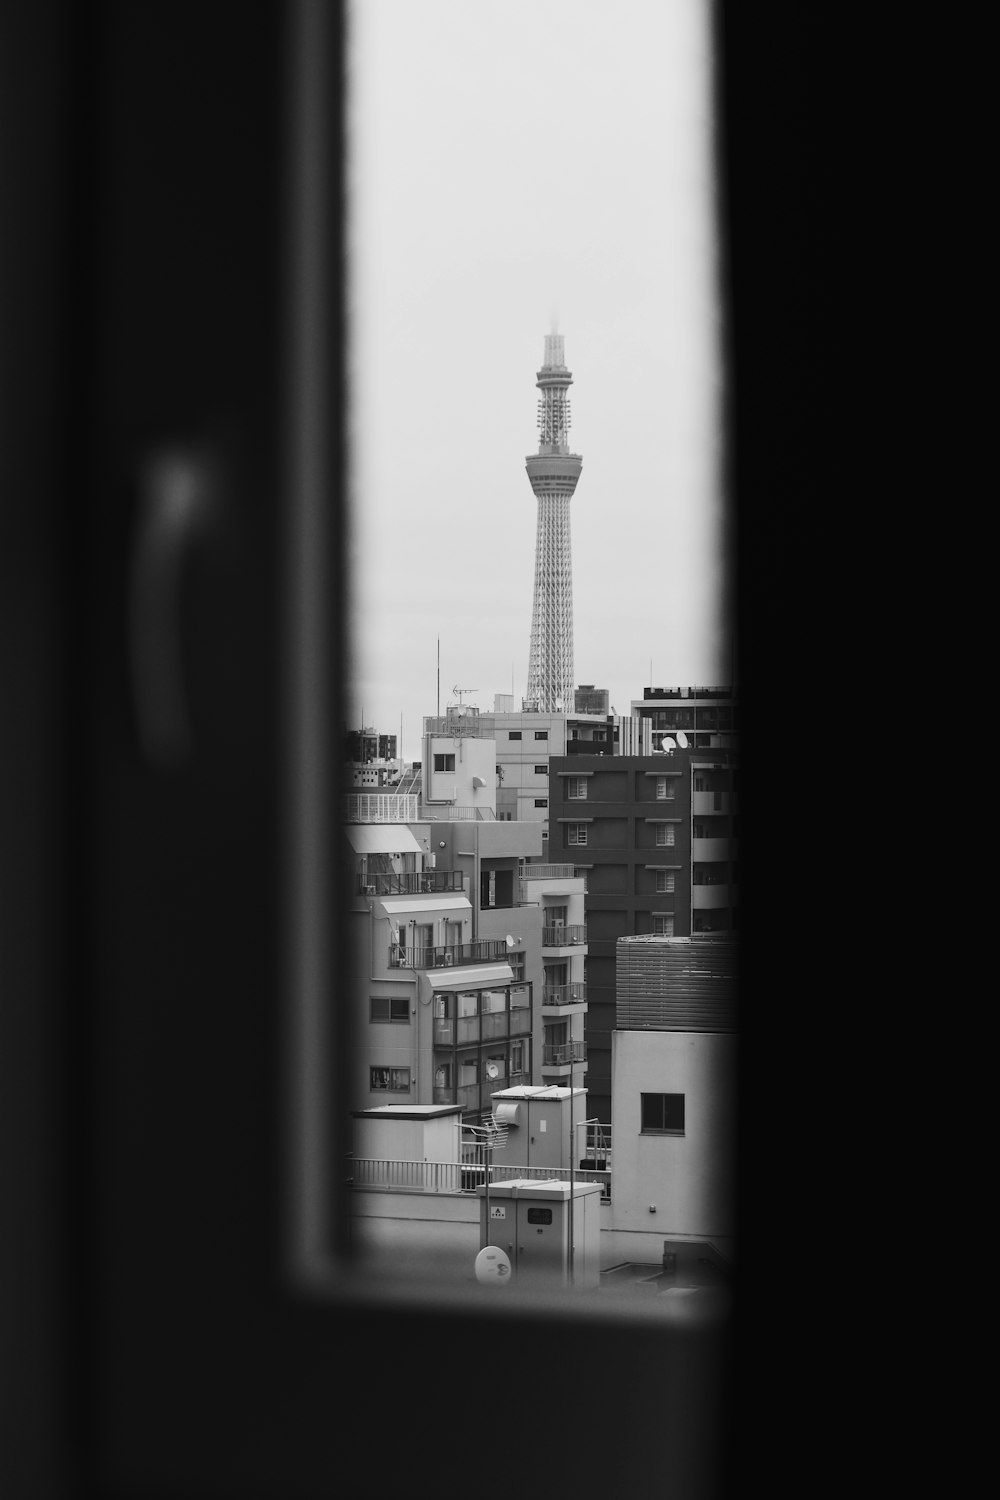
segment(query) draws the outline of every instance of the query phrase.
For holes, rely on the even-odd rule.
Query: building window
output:
[[[510,741],[519,741],[522,739],[522,735],[521,731],[508,731],[508,737]]]
[[[588,841],[587,836],[588,831],[586,823],[572,823],[567,825],[567,844],[570,846],[582,846],[586,845]]]
[[[657,893],[673,893],[675,890],[675,871],[659,870],[655,872],[656,882],[655,888]]]
[[[660,847],[675,846],[675,827],[671,824],[657,824],[655,828],[655,844]]]
[[[536,764],[534,767],[534,773],[538,775],[548,775],[548,766],[545,764]]]
[[[694,790],[697,792],[702,792],[706,790],[705,779],[704,775],[696,775],[694,781]]]
[[[372,1066],[370,1070],[370,1090],[375,1091],[410,1092],[410,1067],[376,1067]]]
[[[537,808],[547,808],[548,804],[548,798],[536,798],[533,805]]]
[[[652,919],[653,925],[653,935],[665,937],[674,937],[674,919],[673,915],[660,915],[654,914]]]
[[[659,800],[675,800],[675,786],[672,778],[662,777],[658,777],[656,783],[656,798]]]
[[[547,741],[548,737],[548,731],[534,731],[534,737],[536,741]]]
[[[566,787],[567,800],[587,800],[587,781],[585,777],[575,778],[567,778]]]
[[[508,961],[510,965],[514,982],[524,982],[525,976],[525,951],[511,952],[508,957]]]
[[[387,1023],[410,1024],[410,1005],[407,997],[370,997],[370,1022],[375,1023]]]
[[[434,770],[437,772],[455,770],[455,757],[454,753],[435,753],[434,758]]]
[[[641,1093],[641,1133],[684,1134],[684,1119],[685,1096],[681,1094],[663,1094]]]

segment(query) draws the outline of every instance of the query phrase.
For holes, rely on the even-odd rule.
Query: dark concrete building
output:
[[[734,749],[690,747],[648,756],[565,756],[550,760],[549,859],[570,861],[587,875],[585,909],[588,953],[585,968],[587,1010],[588,1109],[604,1122],[611,1123],[611,1037],[615,1027],[617,942],[628,936],[686,937],[702,933],[734,933],[739,927],[738,767]]]

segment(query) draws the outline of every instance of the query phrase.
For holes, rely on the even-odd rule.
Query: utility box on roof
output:
[[[507,1143],[497,1164],[545,1170],[568,1169],[575,1158],[579,1141],[578,1128],[586,1119],[586,1088],[551,1085],[547,1086],[516,1086],[491,1095],[492,1112],[498,1123],[508,1125]]]
[[[514,1280],[523,1288],[571,1285],[577,1289],[593,1289],[599,1286],[600,1185],[595,1183],[573,1183],[558,1179],[543,1180],[519,1179],[491,1185],[487,1196],[485,1185],[476,1189],[480,1200],[481,1249],[491,1245],[504,1250],[510,1261]],[[574,1252],[570,1268],[570,1246]]]

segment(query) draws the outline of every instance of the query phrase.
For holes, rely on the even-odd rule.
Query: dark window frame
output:
[[[641,1092],[640,1097],[640,1133],[645,1134],[670,1135],[680,1136],[685,1134],[685,1094]]]

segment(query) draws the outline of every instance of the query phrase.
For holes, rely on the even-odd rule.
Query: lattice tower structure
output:
[[[545,712],[571,712],[573,704],[574,670],[572,572],[570,505],[582,468],[582,457],[569,451],[570,403],[567,393],[573,379],[565,364],[563,335],[545,335],[543,367],[537,372],[539,445],[537,454],[526,457],[527,474],[537,501],[537,525],[532,619],[525,708]]]

